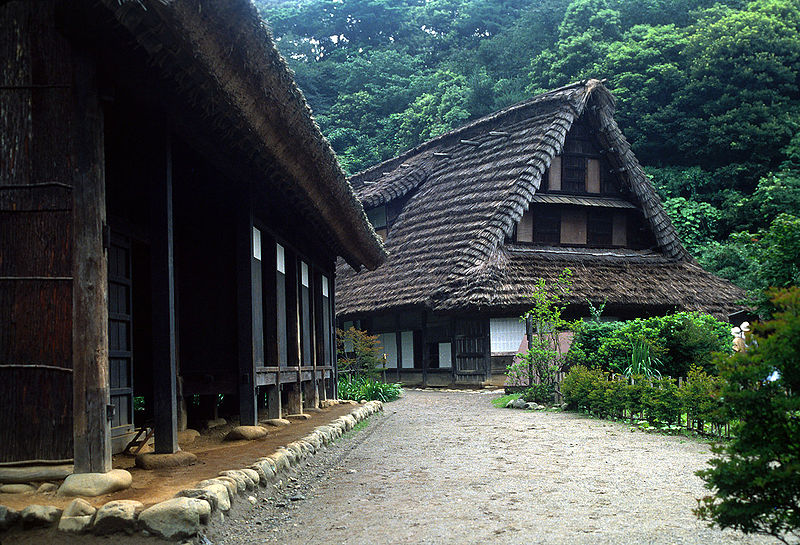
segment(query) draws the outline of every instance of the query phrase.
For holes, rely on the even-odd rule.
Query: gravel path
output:
[[[385,406],[385,414],[372,417],[366,429],[317,455],[306,467],[277,487],[254,498],[255,506],[241,501],[225,522],[212,524],[207,537],[213,544],[232,545],[257,543],[428,544],[472,543],[491,544],[637,544],[776,543],[772,540],[709,529],[691,513],[697,498],[707,493],[694,471],[703,468],[710,454],[708,444],[688,439],[632,431],[622,424],[590,419],[574,414],[495,409],[489,401],[497,395],[484,392],[407,391],[403,399]]]

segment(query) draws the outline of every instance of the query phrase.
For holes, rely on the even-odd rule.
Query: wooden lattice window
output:
[[[608,247],[612,246],[613,234],[613,214],[608,211],[593,211],[588,214],[587,229],[587,243],[589,246]]]
[[[562,159],[562,191],[576,193],[584,193],[586,190],[586,159],[582,157],[565,155]]]
[[[549,244],[560,244],[560,238],[561,218],[559,209],[549,209],[544,207],[536,209],[533,213],[533,240],[536,243]]]

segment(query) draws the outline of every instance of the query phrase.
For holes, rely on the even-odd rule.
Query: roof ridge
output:
[[[515,224],[520,220],[530,201],[540,187],[542,175],[549,166],[552,159],[563,147],[566,136],[572,125],[585,111],[591,97],[598,91],[606,100],[605,104],[593,108],[601,111],[598,115],[598,122],[604,123],[600,128],[616,145],[615,154],[636,179],[628,179],[627,183],[638,200],[643,213],[653,232],[657,242],[665,257],[683,261],[693,261],[680,242],[670,220],[660,205],[660,200],[647,179],[613,117],[614,98],[600,80],[588,80],[585,90],[577,104],[567,102],[572,112],[553,115],[555,119],[548,129],[539,138],[540,145],[549,137],[557,137],[558,149],[549,143],[545,146],[535,146],[527,166],[519,175],[512,185],[507,198],[499,202],[483,228],[477,234],[448,271],[444,280],[428,299],[430,305],[435,305],[435,300],[445,300],[448,288],[461,282],[466,271],[474,267],[475,258],[488,259],[511,233]],[[537,156],[537,152],[547,157]]]
[[[557,100],[561,98],[558,94],[568,90],[583,87],[590,91],[602,84],[602,80],[592,79],[584,79],[537,95],[481,117],[426,141],[398,155],[367,168],[350,176],[349,181],[354,187],[363,181],[368,175],[377,171],[391,171],[408,158],[415,156],[439,144],[443,141],[485,124],[492,122],[529,107],[537,105],[550,100]]]

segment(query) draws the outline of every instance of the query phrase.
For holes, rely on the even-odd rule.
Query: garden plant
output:
[[[370,335],[363,331],[352,327],[347,330],[337,329],[337,355],[340,375],[337,383],[339,396],[343,399],[362,400],[377,400],[385,402],[392,401],[400,397],[402,390],[399,384],[388,383],[378,380],[385,362],[381,354],[381,347],[377,336]]]
[[[747,338],[749,348],[728,358],[721,358],[718,363],[722,380],[722,408],[728,419],[736,419],[735,436],[730,442],[713,448],[716,455],[710,462],[711,467],[698,473],[713,493],[700,501],[695,514],[722,528],[733,528],[744,532],[770,535],[785,543],[800,543],[800,390],[800,287],[770,292],[772,303],[777,310],[772,320],[754,326],[752,335]]]

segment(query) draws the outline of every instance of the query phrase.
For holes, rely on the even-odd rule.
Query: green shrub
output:
[[[343,375],[339,377],[338,384],[338,392],[339,398],[359,401],[362,400],[378,400],[384,402],[389,402],[398,399],[402,393],[401,384],[385,383],[366,377],[348,377]]]
[[[668,316],[629,320],[624,322],[599,322],[595,320],[584,320],[577,325],[575,336],[566,358],[569,365],[583,365],[611,372],[633,374],[640,374],[642,370],[631,363],[646,361],[653,364],[647,368],[660,374],[675,377],[685,377],[692,365],[698,366],[710,373],[714,372],[713,357],[716,352],[730,353],[731,347],[729,325],[710,316],[691,312],[680,312]],[[638,348],[639,358],[634,357]],[[647,354],[643,354],[645,346]]]
[[[726,412],[737,421],[734,438],[729,444],[714,448],[716,457],[709,461],[711,468],[698,472],[713,494],[702,499],[696,514],[722,528],[732,528],[748,533],[770,534],[785,543],[796,542],[800,534],[800,511],[797,506],[800,495],[800,288],[794,288],[772,292],[772,302],[779,310],[774,319],[754,327],[749,350],[719,361],[720,376],[725,380],[722,387],[723,403]]]
[[[527,388],[521,392],[521,396],[526,402],[547,403],[553,403],[553,395],[555,392],[555,385],[551,383],[542,383],[540,384],[535,384]]]
[[[718,377],[709,374],[698,366],[692,366],[688,374],[688,380],[680,389],[681,404],[686,412],[689,420],[708,422],[719,426],[727,422],[722,410],[721,395],[722,380]]]
[[[627,393],[627,409],[630,416],[633,420],[634,415],[644,415],[646,405],[645,398],[650,387],[650,383],[643,377],[639,376],[633,376],[628,384]]]
[[[605,380],[601,371],[597,369],[590,369],[584,366],[579,365],[572,368],[562,381],[561,390],[565,401],[570,407],[586,410],[590,410],[591,404],[590,395],[598,389],[600,383]]]
[[[674,379],[667,377],[664,378],[647,380],[647,387],[642,398],[644,411],[647,419],[651,424],[660,425],[667,425],[679,423],[681,412],[681,403],[677,385]]]
[[[630,387],[627,380],[610,380],[603,390],[604,400],[603,409],[609,414],[615,417],[619,418],[623,417],[628,404],[629,392]]]

